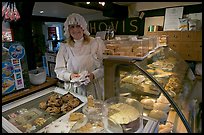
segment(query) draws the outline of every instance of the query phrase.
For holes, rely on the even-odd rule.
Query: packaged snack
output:
[[[188,31],[188,18],[179,18],[179,30],[182,31]]]
[[[188,22],[189,27],[189,31],[192,31],[201,30],[202,25],[200,20],[196,19],[190,19]]]

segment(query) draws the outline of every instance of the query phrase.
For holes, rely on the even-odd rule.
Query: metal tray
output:
[[[74,93],[70,93],[79,99],[80,101],[81,99],[81,104],[69,112],[65,114],[64,113],[60,113],[55,115],[51,115],[47,112],[44,110],[39,108],[39,104],[41,101],[45,101],[51,95],[55,93],[58,93],[59,95],[63,95],[67,93],[68,92],[63,89],[59,88],[55,88],[44,90],[47,92],[39,92],[29,97],[26,97],[23,99],[10,104],[11,105],[6,105],[2,107],[2,120],[3,128],[8,132],[30,133],[34,133],[39,131],[45,127],[46,126],[55,121],[63,116],[68,114],[69,113],[77,110],[83,106],[87,101],[86,102],[86,97],[83,97]],[[40,122],[35,121],[40,119]],[[29,126],[31,128],[26,128]]]

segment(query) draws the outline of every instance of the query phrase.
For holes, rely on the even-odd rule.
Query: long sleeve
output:
[[[103,53],[105,49],[105,46],[103,40],[99,39],[101,38],[97,38],[95,39],[96,43],[96,48],[95,48],[97,60],[99,61],[100,65],[99,64],[98,68],[95,69],[92,73],[94,74],[95,78],[96,79],[100,78],[104,76],[104,72],[103,61]]]
[[[61,44],[59,50],[57,54],[56,59],[55,72],[57,76],[57,78],[63,81],[70,81],[70,77],[71,73],[67,70],[67,62],[69,58],[69,56],[67,50],[65,46],[67,45],[62,43]]]

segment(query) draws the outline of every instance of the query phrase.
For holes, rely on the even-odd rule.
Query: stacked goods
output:
[[[148,55],[149,49],[149,40],[148,38],[146,39],[138,39],[133,41],[129,40],[123,41],[117,40],[119,41],[115,40],[116,41],[112,42],[106,44],[106,48],[104,54],[107,55],[123,56],[136,57],[142,57],[146,55],[147,53]]]
[[[50,114],[51,115],[55,115],[61,113],[66,113],[72,110],[78,106],[82,103],[82,101],[70,93],[64,94],[66,95],[60,96],[59,94],[55,93],[48,97],[49,98],[45,101],[43,101],[39,103],[39,108],[43,109],[44,110]]]
[[[89,95],[87,98],[87,103],[84,107],[83,105],[82,112],[84,113],[75,112],[71,114],[70,113],[69,121],[73,122],[75,121],[77,122],[71,129],[70,133],[99,133],[104,131],[104,126],[102,120],[102,102],[98,102],[97,99],[96,101],[92,95]]]

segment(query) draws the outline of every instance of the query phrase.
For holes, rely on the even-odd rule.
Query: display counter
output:
[[[152,53],[142,60],[138,60],[130,57],[129,59],[120,57],[120,58],[108,56],[104,59],[104,75],[105,99],[107,99],[116,96],[121,96],[130,97],[139,101],[143,104],[144,110],[143,115],[156,119],[160,122],[159,127],[159,132],[162,127],[171,123],[173,127],[167,131],[175,133],[198,132],[196,128],[202,125],[197,125],[200,118],[197,117],[198,111],[199,109],[196,102],[196,99],[191,97],[191,94],[195,85],[195,77],[192,71],[189,67],[187,63],[173,50],[166,46],[167,47],[159,47]]]
[[[68,105],[64,102],[66,98],[63,99],[63,103],[60,104],[59,99],[60,96],[67,94],[67,91],[58,87],[53,86],[43,90],[14,101],[2,106],[2,127],[6,132],[11,133],[41,133],[45,131],[47,127],[48,126],[54,122],[63,122],[67,123],[68,121],[68,115],[73,112],[77,110],[86,104],[86,97],[79,95],[75,93],[68,93],[72,95],[74,100],[79,100],[78,104],[69,109],[64,106]],[[58,109],[56,108],[60,108],[63,107],[63,112],[61,111],[57,111]],[[47,109],[45,109],[43,103],[47,103]],[[69,126],[65,128],[69,131]]]

